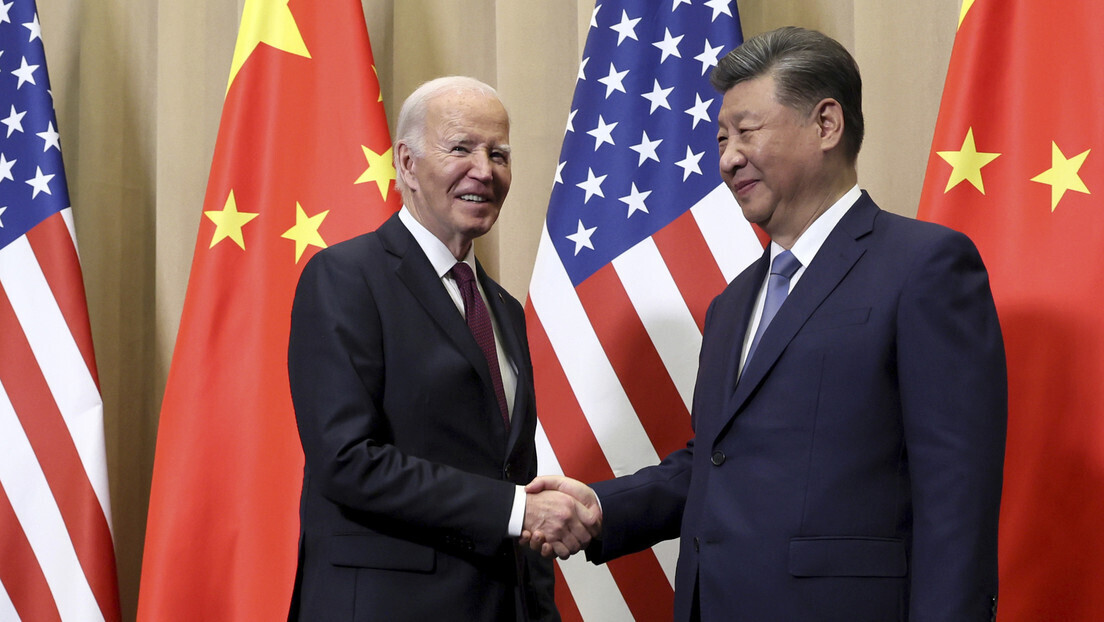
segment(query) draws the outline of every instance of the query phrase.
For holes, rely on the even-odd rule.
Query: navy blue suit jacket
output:
[[[551,563],[519,547],[506,533],[516,485],[529,482],[536,474],[534,438],[536,418],[531,365],[521,305],[479,268],[477,273],[500,329],[502,345],[517,368],[517,389],[509,435],[503,424],[484,355],[421,248],[396,215],[376,231],[320,251],[303,270],[294,301],[289,349],[290,386],[305,457],[298,570],[290,618],[309,620],[481,620],[506,622],[558,619],[552,600]]]
[[[604,510],[604,534],[587,552],[597,562],[642,549],[660,540],[681,536],[674,620],[687,621],[695,589],[699,593],[701,619],[710,622],[807,620],[853,622],[991,620],[997,589],[997,528],[1007,413],[1007,387],[1003,343],[985,269],[973,244],[959,232],[881,211],[865,193],[833,230],[769,326],[737,384],[737,365],[754,304],[769,265],[768,253],[742,273],[713,302],[707,315],[692,412],[695,439],[658,465],[629,476],[594,485]]]

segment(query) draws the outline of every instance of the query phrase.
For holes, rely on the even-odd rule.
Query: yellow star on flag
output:
[[[262,42],[274,48],[293,54],[309,58],[310,56],[288,4],[289,0],[245,0],[240,28],[232,61],[227,91],[247,59]]]
[[[941,151],[936,153],[953,167],[949,180],[945,189],[946,193],[963,181],[968,181],[979,191],[985,195],[981,169],[1001,155],[1000,153],[977,152],[971,126],[968,131],[959,151]]]
[[[311,217],[307,216],[301,205],[297,201],[296,206],[296,224],[280,236],[295,241],[296,263],[298,263],[307,246],[311,245],[326,249],[327,245],[320,234],[318,229],[328,214],[329,209]]]
[[[974,0],[963,0],[961,8],[959,21],[958,26],[960,27],[966,16],[969,11],[974,3]]]
[[[375,182],[379,189],[384,200],[386,200],[389,190],[390,182],[396,179],[396,173],[393,162],[393,147],[381,154],[378,154],[367,147],[361,146],[369,166],[356,181],[355,185],[367,182]]]
[[[1072,158],[1067,159],[1057,145],[1052,142],[1052,167],[1046,171],[1031,179],[1031,181],[1052,185],[1052,212],[1056,209],[1057,205],[1067,190],[1072,190],[1087,194],[1091,194],[1086,186],[1079,176],[1079,170],[1084,163],[1091,150],[1086,151]]]
[[[258,213],[248,213],[238,212],[234,195],[231,189],[223,210],[212,210],[203,212],[217,226],[209,248],[213,248],[216,244],[224,239],[229,238],[245,251],[245,245],[242,230],[243,226],[259,215]]]

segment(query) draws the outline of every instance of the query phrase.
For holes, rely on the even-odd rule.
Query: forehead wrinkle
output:
[[[489,125],[493,136],[496,131],[500,121],[496,120],[489,123],[482,123],[477,120],[473,121],[468,115],[470,106],[466,102],[462,102],[458,105],[449,105],[448,101],[435,101],[431,103],[435,113],[426,118],[439,145],[458,145],[471,146],[485,144],[492,150],[499,150],[509,154],[511,149],[508,143],[496,144],[476,133],[483,132],[486,128],[481,125]],[[508,136],[509,126],[508,117],[501,120],[503,132]],[[435,122],[430,121],[435,116]]]

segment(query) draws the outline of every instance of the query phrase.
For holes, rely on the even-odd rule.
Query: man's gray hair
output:
[[[445,93],[460,91],[473,92],[493,97],[501,101],[495,89],[482,81],[466,76],[444,76],[425,82],[413,91],[406,99],[401,108],[396,126],[393,155],[396,172],[396,185],[400,192],[405,193],[407,189],[401,174],[398,145],[405,144],[417,158],[424,157],[426,150],[425,138],[428,103],[436,97]]]

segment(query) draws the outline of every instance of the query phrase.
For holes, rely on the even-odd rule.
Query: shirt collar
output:
[[[803,267],[809,266],[817,252],[838,223],[861,196],[859,186],[855,185],[839,199],[807,228],[795,242],[790,250]],[[772,241],[771,246],[771,256],[772,260],[785,249]]]
[[[429,260],[439,278],[443,278],[457,262],[455,258],[445,244],[416,219],[407,207],[403,206],[399,213],[399,218],[413,236]],[[475,275],[476,269],[473,243],[463,261],[469,264]]]

